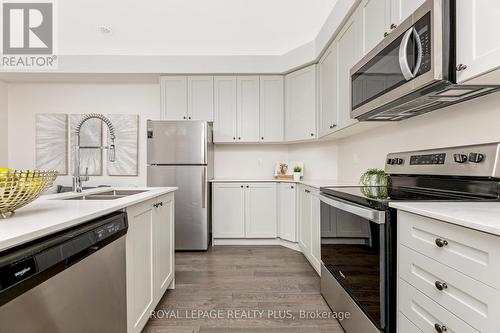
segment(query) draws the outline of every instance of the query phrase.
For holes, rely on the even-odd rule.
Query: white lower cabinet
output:
[[[321,241],[320,208],[319,191],[308,186],[300,185],[299,190],[299,245],[305,256],[318,273],[320,273],[321,255]]]
[[[151,312],[156,306],[168,287],[174,280],[174,194],[169,194],[137,204],[127,208],[128,222],[129,226],[126,238],[126,269],[127,291],[127,333],[141,332],[148,320]]]
[[[276,183],[218,183],[213,185],[213,238],[277,238],[277,204]]]
[[[498,283],[498,254],[500,237],[494,236],[436,220],[400,211],[398,217],[398,332],[472,332],[497,333],[500,326],[500,289]],[[414,327],[407,322],[413,323]]]
[[[278,234],[279,238],[292,242],[297,242],[297,236],[296,199],[296,184],[284,183],[280,183],[278,186],[278,193],[279,215],[279,230]]]

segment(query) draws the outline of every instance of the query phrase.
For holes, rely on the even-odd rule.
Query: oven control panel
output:
[[[410,165],[431,165],[444,164],[445,162],[446,157],[446,153],[438,153],[436,154],[412,155],[410,158]]]

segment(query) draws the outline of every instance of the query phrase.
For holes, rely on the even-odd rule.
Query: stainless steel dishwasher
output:
[[[118,212],[89,222],[70,230],[29,243],[0,253],[0,332],[50,333],[121,333],[126,332],[126,288],[125,235],[128,227],[126,213]]]

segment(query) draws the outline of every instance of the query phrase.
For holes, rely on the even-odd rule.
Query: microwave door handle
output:
[[[414,27],[410,28],[404,35],[401,42],[399,50],[399,62],[402,73],[404,77],[407,81],[415,78],[420,68],[422,60],[423,54],[421,41],[417,31]],[[412,35],[415,38],[417,46],[417,62],[414,71],[412,72],[408,64],[408,60],[406,51],[408,46],[408,44]]]
[[[320,196],[320,201],[328,205],[363,218],[378,224],[385,224],[385,212],[371,209],[364,207],[352,204],[342,200],[336,199],[335,200],[327,197],[322,194]]]

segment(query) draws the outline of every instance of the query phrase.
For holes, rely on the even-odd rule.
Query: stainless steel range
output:
[[[397,219],[396,210],[390,207],[392,201],[498,201],[500,197],[500,143],[396,153],[387,155],[385,171],[389,174],[388,186],[332,187],[321,188],[321,254],[322,264],[321,287],[322,295],[334,311],[346,311],[351,313],[351,318],[340,322],[347,333],[396,332],[396,239]]]

